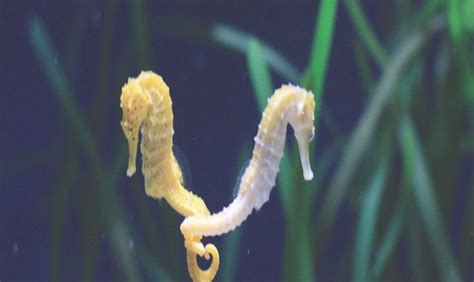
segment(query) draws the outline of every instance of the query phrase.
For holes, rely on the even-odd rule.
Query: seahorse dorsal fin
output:
[[[178,146],[174,145],[173,146],[173,153],[180,169],[181,170],[182,178],[181,184],[186,188],[189,190],[192,190],[192,178],[190,166],[188,161],[183,152]]]
[[[248,159],[243,165],[240,170],[235,184],[233,188],[232,195],[233,199],[234,199],[238,196],[240,189],[241,180],[246,170],[250,163],[251,159]]]

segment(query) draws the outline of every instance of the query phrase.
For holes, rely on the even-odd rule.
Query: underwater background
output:
[[[139,163],[136,175],[126,178],[127,146],[119,124],[121,117],[119,101],[122,84],[145,69],[161,74],[170,88],[174,114],[174,141],[190,164],[191,190],[202,197],[211,211],[216,213],[232,201],[232,192],[242,166],[250,157],[253,141],[267,97],[282,84],[290,82],[312,90],[316,98],[316,132],[311,159],[315,179],[304,183],[295,143],[290,129],[278,180],[269,201],[234,231],[219,237],[204,238],[219,248],[221,264],[216,281],[472,281],[474,277],[474,0],[377,1],[373,0],[175,1],[106,0],[102,1],[4,1],[0,2],[1,66],[2,97],[0,119],[0,281],[189,281],[179,215],[165,202],[146,197]]]

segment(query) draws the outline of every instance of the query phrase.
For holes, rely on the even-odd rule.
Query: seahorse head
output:
[[[120,106],[123,112],[123,117],[121,122],[121,126],[129,146],[129,160],[127,172],[127,176],[132,176],[136,170],[136,158],[138,143],[138,138],[139,130],[148,113],[151,103],[150,98],[147,93],[145,93],[136,79],[130,79],[122,88],[122,93],[120,99]]]
[[[297,94],[301,95],[299,100],[297,103],[297,110],[295,118],[292,122],[298,144],[301,162],[303,170],[304,178],[306,180],[312,180],[313,176],[309,160],[309,143],[313,140],[315,133],[314,121],[315,103],[314,97],[313,93],[307,91],[301,88],[296,87],[299,93]]]

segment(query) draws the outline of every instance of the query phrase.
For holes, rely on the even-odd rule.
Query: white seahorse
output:
[[[268,201],[271,190],[275,186],[275,182],[283,152],[286,135],[287,125],[290,124],[293,128],[298,144],[304,178],[307,182],[313,178],[309,160],[309,144],[314,136],[314,114],[315,104],[314,95],[302,88],[291,85],[285,85],[280,88],[268,99],[268,103],[261,120],[257,136],[254,138],[255,142],[252,158],[243,175],[240,182],[239,193],[232,203],[221,211],[211,215],[195,215],[186,217],[180,227],[185,239],[186,248],[202,256],[206,252],[201,242],[194,239],[203,236],[217,236],[229,232],[241,224],[251,213],[253,209],[258,211],[264,203]]]

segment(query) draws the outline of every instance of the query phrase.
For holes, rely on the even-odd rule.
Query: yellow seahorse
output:
[[[241,179],[238,195],[231,204],[220,212],[212,215],[198,215],[185,218],[180,228],[185,238],[185,246],[190,250],[199,254],[204,254],[204,247],[201,242],[194,240],[203,236],[217,236],[235,229],[249,216],[253,209],[259,210],[266,201],[268,201],[271,190],[275,185],[275,181],[279,168],[279,164],[282,157],[288,122],[293,128],[298,144],[304,179],[308,181],[314,177],[310,167],[308,147],[314,136],[314,116],[315,102],[313,94],[299,87],[290,85],[284,85],[279,89],[268,99],[268,103],[262,117],[257,135],[254,139],[255,145],[252,158]]]
[[[123,112],[123,117],[121,125],[129,146],[129,157],[127,175],[132,176],[136,170],[136,159],[139,131],[141,127],[142,138],[141,149],[143,160],[142,171],[145,181],[145,191],[148,196],[159,199],[165,198],[172,208],[185,217],[196,215],[209,215],[210,213],[202,199],[184,188],[182,172],[172,151],[173,143],[173,120],[172,103],[169,93],[169,88],[160,76],[150,71],[143,72],[136,78],[130,78],[123,87],[120,99],[120,106]],[[209,260],[212,255],[212,262],[208,269],[204,271],[198,266],[196,253],[188,248],[187,253],[188,270],[193,281],[211,281],[216,275],[219,265],[219,254],[214,244],[207,244],[205,248],[201,243],[199,254]],[[192,242],[200,242],[202,236],[193,236]]]

